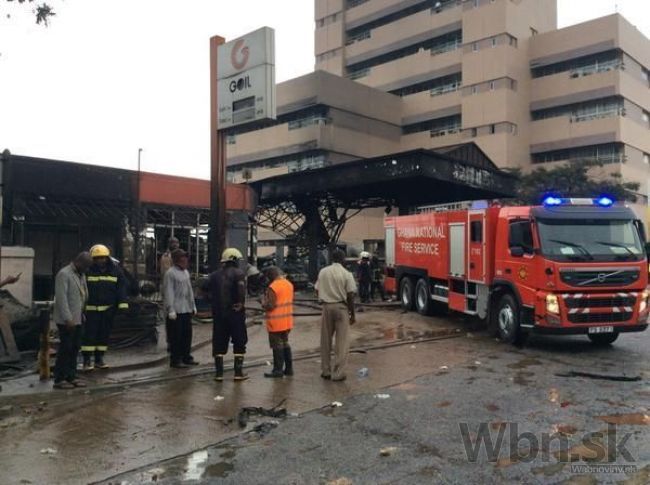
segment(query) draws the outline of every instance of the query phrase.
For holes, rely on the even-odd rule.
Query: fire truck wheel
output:
[[[425,316],[429,316],[433,313],[431,297],[428,282],[424,279],[419,279],[416,285],[415,292],[415,306],[418,313]]]
[[[589,334],[588,337],[594,345],[602,346],[611,344],[616,341],[619,335],[616,331],[615,333],[598,334]]]
[[[497,308],[496,315],[495,314],[499,338],[506,343],[516,344],[521,340],[522,336],[519,319],[519,312],[517,302],[511,294],[507,293],[500,298]]]
[[[400,283],[400,299],[402,308],[407,311],[410,311],[414,309],[414,305],[415,295],[413,281],[408,277],[403,277]]]

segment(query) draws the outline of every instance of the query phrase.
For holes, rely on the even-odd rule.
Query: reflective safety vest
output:
[[[269,288],[272,289],[276,297],[276,305],[273,309],[266,312],[266,324],[268,332],[279,332],[289,330],[293,328],[293,310],[294,288],[291,282],[284,278],[277,278],[270,284]]]

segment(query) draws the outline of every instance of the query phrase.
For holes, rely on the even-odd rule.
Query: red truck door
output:
[[[469,221],[468,248],[469,261],[468,276],[468,281],[478,283],[486,283],[486,251],[485,246],[486,242],[485,231],[485,211],[472,211],[468,213]]]

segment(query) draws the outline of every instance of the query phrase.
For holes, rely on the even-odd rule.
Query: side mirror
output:
[[[525,253],[525,249],[521,246],[514,246],[510,248],[510,252],[511,256],[516,257],[523,257]]]

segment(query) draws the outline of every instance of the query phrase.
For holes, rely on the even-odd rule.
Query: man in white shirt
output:
[[[346,379],[345,370],[347,363],[350,345],[349,338],[349,327],[355,323],[354,299],[357,288],[352,274],[343,267],[345,259],[345,253],[337,249],[332,255],[332,264],[320,271],[316,285],[319,300],[323,305],[321,324],[321,352],[322,378],[335,381],[342,381]],[[335,335],[335,357],[333,367],[331,363],[332,339]]]
[[[198,365],[191,354],[192,332],[192,316],[196,313],[196,309],[193,290],[190,275],[187,269],[189,264],[187,252],[177,248],[172,254],[173,266],[164,274],[164,300],[167,313],[167,325],[170,356],[170,368],[183,368],[190,366]]]

